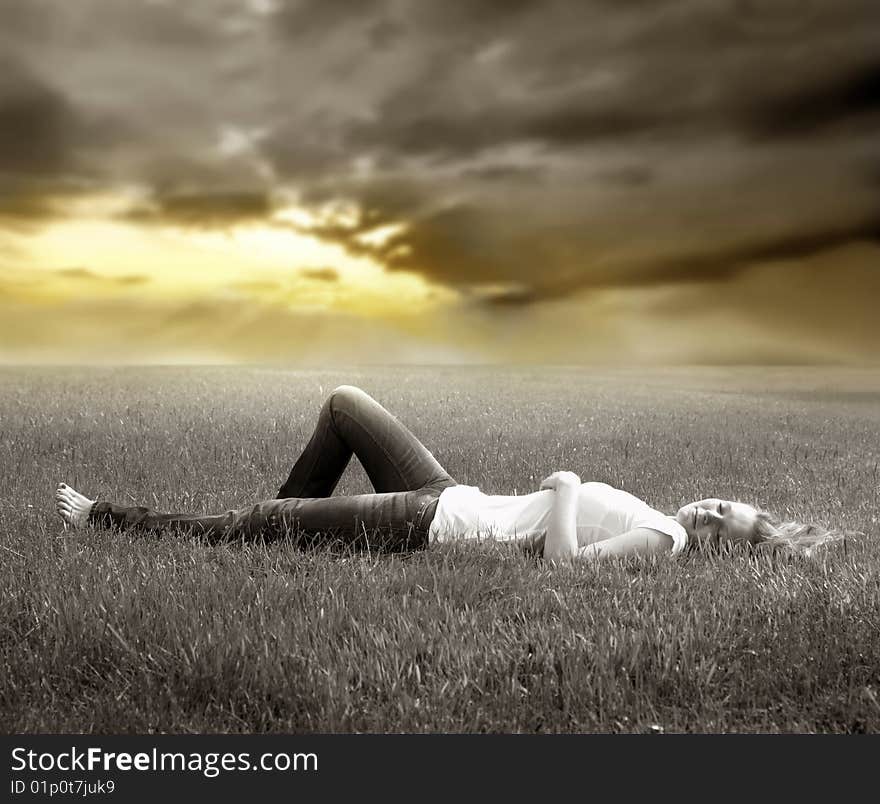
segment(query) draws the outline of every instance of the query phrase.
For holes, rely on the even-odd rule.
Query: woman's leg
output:
[[[455,485],[454,481],[417,437],[378,402],[363,391],[352,386],[341,386],[332,392],[322,407],[314,433],[278,493],[278,498],[310,498],[329,497],[333,492],[352,455],[356,455],[366,471],[377,493],[411,491],[434,485]]]
[[[407,428],[366,393],[349,385],[335,389],[323,406],[314,433],[275,500],[216,515],[162,513],[143,507],[120,506],[107,502],[92,502],[68,487],[60,488],[59,513],[68,524],[159,532],[184,528],[210,539],[276,539],[290,535],[308,543],[330,538],[354,545],[379,548],[424,546],[427,542],[427,531],[441,491],[456,482]],[[353,453],[361,461],[377,493],[342,497],[330,497]],[[76,521],[73,515],[78,505],[83,509],[82,522]]]
[[[289,498],[266,501],[253,506],[216,515],[161,513],[142,506],[119,506],[109,502],[89,502],[87,518],[80,523],[100,527],[158,533],[185,530],[213,541],[240,540],[257,540],[274,541],[286,537],[305,546],[312,546],[320,542],[339,542],[354,547],[385,550],[415,549],[427,546],[432,507],[442,492],[441,486],[412,491],[319,498]],[[59,514],[70,524],[76,524],[59,505]]]

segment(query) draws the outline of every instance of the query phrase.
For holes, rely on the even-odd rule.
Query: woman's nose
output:
[[[700,523],[704,525],[707,525],[712,523],[716,520],[720,518],[718,514],[714,511],[710,509],[702,509],[699,519]]]

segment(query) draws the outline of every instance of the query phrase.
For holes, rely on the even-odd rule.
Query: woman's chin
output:
[[[685,529],[690,537],[692,534],[692,514],[689,509],[683,507],[678,510],[675,516],[675,520]]]

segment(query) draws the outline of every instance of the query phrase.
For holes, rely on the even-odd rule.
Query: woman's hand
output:
[[[555,563],[567,562],[576,556],[578,547],[576,522],[581,480],[578,475],[572,472],[562,471],[551,475],[542,482],[541,489],[553,489],[552,504],[548,521],[543,553],[544,558]]]
[[[581,486],[581,479],[576,473],[568,471],[557,471],[546,478],[540,485],[540,490],[550,489],[555,491],[561,486]]]

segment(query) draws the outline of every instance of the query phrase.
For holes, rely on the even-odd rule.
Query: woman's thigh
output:
[[[335,541],[362,548],[388,550],[412,549],[427,546],[427,532],[430,523],[425,515],[440,495],[442,486],[411,491],[317,498],[290,498],[268,501],[253,508],[249,516],[262,521],[264,530],[309,545]]]
[[[313,434],[278,493],[278,498],[309,498],[328,497],[332,494],[352,455],[356,456],[364,468],[376,492],[383,493],[412,491],[442,483],[451,483],[452,479],[432,454],[405,425],[368,394],[354,386],[341,386],[332,392],[323,405]]]
[[[336,425],[343,434],[367,472],[377,492],[391,492],[417,490],[437,483],[451,481],[451,477],[424,444],[398,419],[367,393],[353,386],[342,386],[334,392],[329,405]]]

